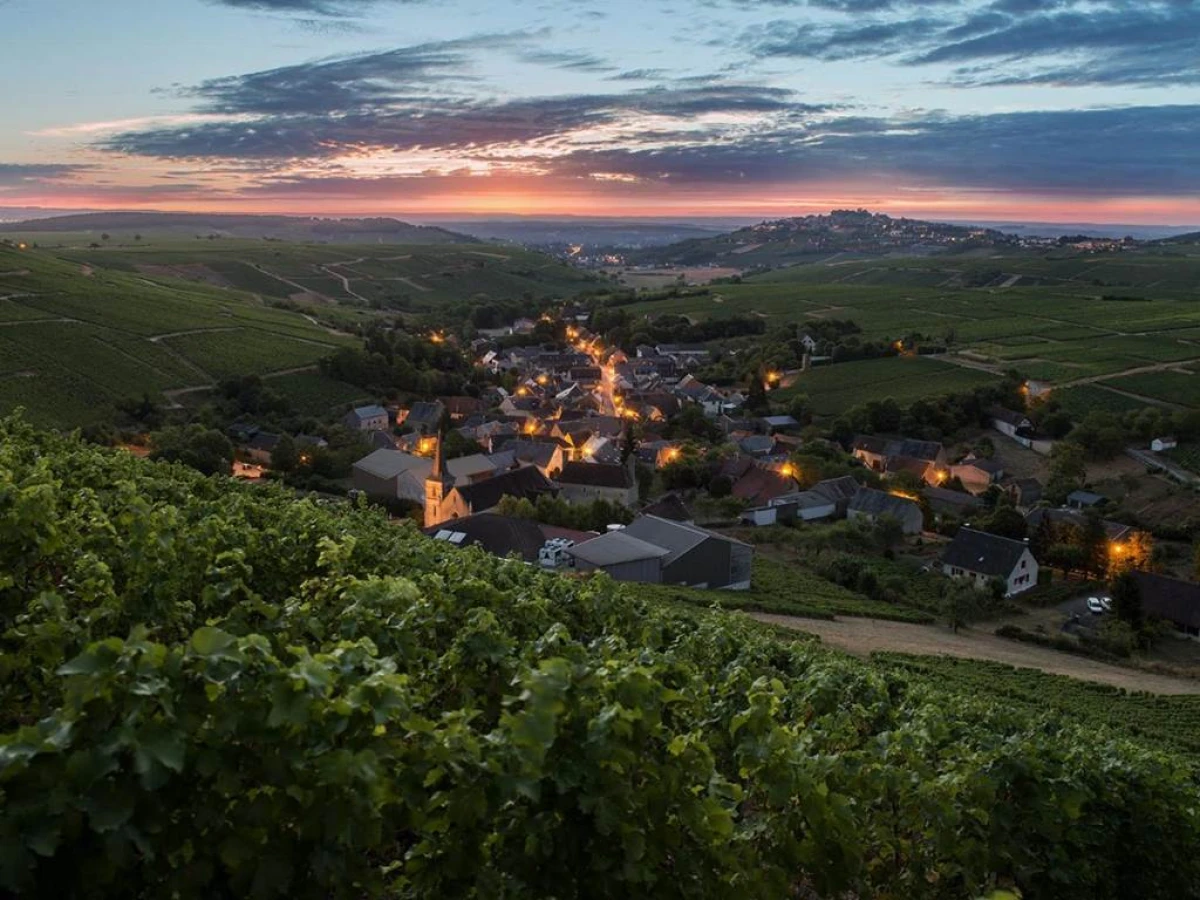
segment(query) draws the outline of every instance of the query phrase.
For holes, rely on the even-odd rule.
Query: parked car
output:
[[[1107,610],[1099,597],[1088,597],[1086,603],[1087,607],[1090,613],[1097,615],[1105,613]]]

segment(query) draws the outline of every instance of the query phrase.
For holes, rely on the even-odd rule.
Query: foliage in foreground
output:
[[[788,895],[959,898],[1015,885],[1026,898],[1181,898],[1200,893],[1200,793],[1185,762],[1094,729],[1083,730],[794,643],[723,615],[677,611],[599,579],[572,580],[433,542],[364,510],[329,507],[40,434],[8,421],[0,436],[0,889],[44,896],[779,897]]]

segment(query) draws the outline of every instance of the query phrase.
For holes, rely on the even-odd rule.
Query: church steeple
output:
[[[446,520],[448,516],[444,514],[442,507],[453,485],[445,470],[443,450],[444,431],[440,430],[437,438],[431,470],[425,481],[424,523],[427,528]]]

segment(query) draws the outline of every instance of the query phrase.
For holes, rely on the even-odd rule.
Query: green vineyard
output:
[[[433,541],[364,507],[296,498],[280,488],[248,486],[43,433],[8,419],[0,431],[0,894],[43,897],[905,898],[958,900],[1016,887],[1027,900],[1173,900],[1200,895],[1200,792],[1181,706],[1112,698],[1113,715],[1099,716],[1105,696],[1090,689],[1043,688],[988,669],[925,668],[849,659],[807,641],[785,640],[735,615],[669,604],[601,577],[566,577]],[[1081,718],[1059,712],[1077,704],[1091,711]]]

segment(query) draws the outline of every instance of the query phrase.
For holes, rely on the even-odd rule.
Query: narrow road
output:
[[[47,318],[26,319],[0,322],[0,327],[10,327],[54,323],[65,324],[84,324],[81,320],[67,317],[51,317]]]
[[[342,283],[343,289],[347,294],[363,302],[369,304],[369,300],[356,292],[351,288],[348,276],[343,275],[337,272],[333,271],[332,266],[342,266],[364,261],[365,257],[360,259],[344,262],[346,263],[331,263],[327,265],[319,266],[319,269]]]
[[[880,651],[986,660],[1083,680],[1113,685],[1126,689],[1162,694],[1200,694],[1200,680],[1184,679],[1115,666],[1033,645],[1007,640],[981,631],[963,630],[955,635],[943,627],[849,617],[832,621],[757,613],[748,613],[756,620],[819,636],[823,643],[864,657]]]
[[[219,326],[185,330],[161,334],[148,337],[147,340],[153,343],[158,343],[164,340],[172,338],[200,334],[217,333],[241,330],[241,326]]]

